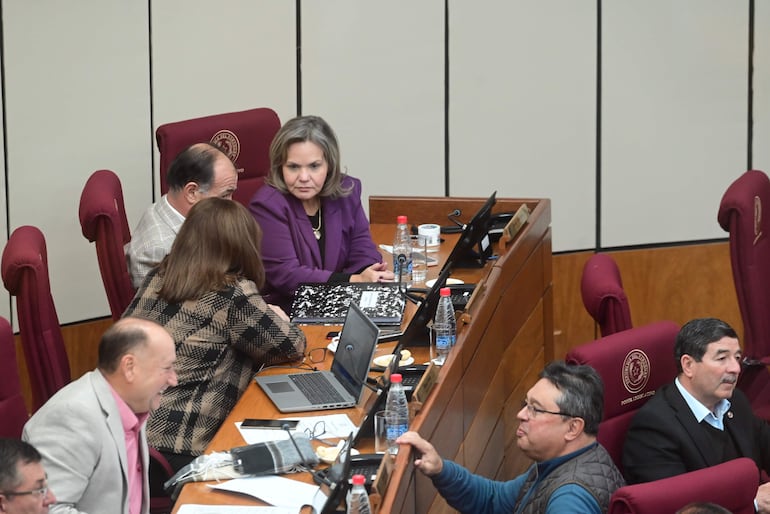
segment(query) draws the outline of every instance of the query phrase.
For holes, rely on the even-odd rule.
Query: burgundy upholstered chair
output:
[[[46,243],[43,234],[38,228],[31,226],[23,226],[16,229],[11,235],[4,249],[0,265],[3,281],[6,288],[16,299],[19,328],[26,362],[29,373],[33,397],[33,411],[38,408],[62,387],[70,382],[71,378],[69,365],[58,318],[51,293],[48,270]]]
[[[764,172],[757,170],[751,170],[744,173],[729,186],[722,198],[718,214],[718,222],[723,229],[729,232],[731,259],[734,281],[744,329],[742,344],[744,355],[744,365],[737,385],[747,394],[755,413],[765,419],[770,419],[770,374],[766,367],[770,361],[770,181]],[[768,213],[763,213],[764,207],[768,207]]]
[[[672,513],[692,502],[710,502],[722,506],[734,514],[751,514],[755,512],[753,503],[758,487],[759,471],[754,461],[748,458],[739,458],[718,465],[668,478],[646,483],[626,486],[619,489],[612,495],[608,513],[613,514],[649,514]]]
[[[598,440],[607,450],[618,467],[622,472],[622,455],[626,432],[635,413],[655,392],[659,387],[674,380],[677,373],[674,355],[674,346],[679,327],[671,321],[663,321],[636,327],[575,347],[567,353],[566,362],[591,365],[599,373],[604,383],[604,416],[599,429]]]
[[[623,288],[620,272],[614,259],[608,254],[598,253],[589,258],[584,267],[581,279],[581,288],[582,298],[585,308],[599,326],[602,337],[633,327],[632,323],[629,303]]]
[[[135,291],[131,283],[123,248],[130,240],[130,232],[125,211],[122,187],[118,176],[110,170],[100,170],[93,173],[86,182],[80,198],[79,215],[83,235],[90,241],[95,243],[98,262],[113,320],[118,320],[134,296]]]
[[[0,378],[0,421],[0,437],[17,439],[21,437],[23,427],[29,417],[22,394],[13,332],[9,323],[5,318],[0,317]]]
[[[202,142],[210,142],[219,145],[241,171],[238,178],[238,188],[232,198],[247,206],[257,189],[262,185],[269,170],[269,148],[273,138],[280,127],[280,121],[277,114],[270,108],[258,108],[249,110],[198,118],[161,125],[156,129],[156,136],[160,157],[160,173],[161,193],[167,193],[166,175],[170,164],[180,152],[192,144]]]

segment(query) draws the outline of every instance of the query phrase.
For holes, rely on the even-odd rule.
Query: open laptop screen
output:
[[[348,310],[332,365],[331,370],[343,386],[351,395],[359,400],[362,392],[362,384],[368,375],[372,352],[380,330],[363,312],[356,303],[351,302]]]

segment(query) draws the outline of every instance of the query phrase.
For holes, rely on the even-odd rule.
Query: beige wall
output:
[[[495,188],[504,197],[547,197],[552,199],[554,252],[569,252],[604,247],[671,244],[724,237],[715,220],[720,195],[753,157],[759,167],[769,158],[764,141],[770,121],[769,84],[770,18],[765,3],[756,2],[754,154],[747,156],[748,0],[658,0],[640,1],[507,0],[451,1],[389,2],[342,0],[275,2],[248,0],[153,0],[144,3],[121,0],[2,0],[2,92],[4,176],[0,181],[0,218],[11,230],[23,224],[38,224],[48,239],[53,291],[62,323],[92,319],[109,313],[92,248],[81,235],[76,213],[80,190],[92,170],[113,168],[122,178],[131,225],[154,197],[157,161],[153,133],[158,124],[196,116],[263,106],[273,106],[283,121],[301,111],[326,116],[339,132],[344,162],[350,173],[363,179],[366,194],[444,194],[485,197]],[[296,51],[298,28],[302,48],[301,91],[298,87]],[[10,302],[0,294],[0,315],[10,315]]]

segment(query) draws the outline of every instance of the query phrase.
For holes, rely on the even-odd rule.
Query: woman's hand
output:
[[[277,316],[283,320],[287,322],[291,322],[289,317],[282,309],[282,308],[276,305],[271,304],[267,304],[269,308],[273,310]]]
[[[387,263],[381,262],[372,265],[363,270],[360,274],[351,275],[350,282],[391,282],[394,278],[394,273],[387,269]]]

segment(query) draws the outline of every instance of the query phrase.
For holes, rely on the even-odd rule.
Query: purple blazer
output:
[[[301,282],[326,282],[333,273],[354,273],[383,260],[371,237],[369,225],[361,203],[361,184],[358,179],[348,176],[343,179],[343,186],[352,188],[350,195],[332,200],[328,198],[322,198],[322,221],[325,249],[323,263],[318,243],[300,200],[289,194],[284,194],[268,184],[261,187],[252,198],[249,209],[263,231],[262,254],[266,277],[266,282],[263,292],[266,301],[280,306],[289,314],[294,292]]]

